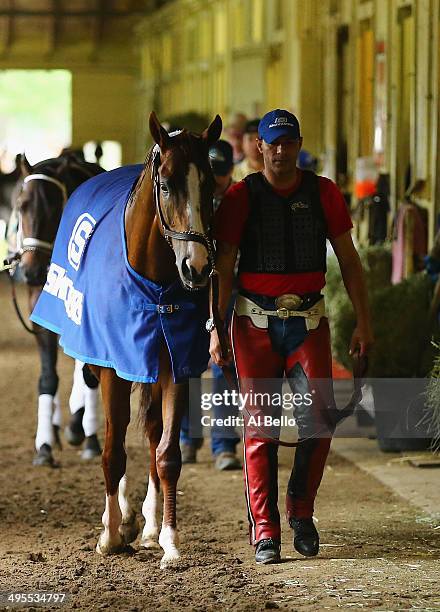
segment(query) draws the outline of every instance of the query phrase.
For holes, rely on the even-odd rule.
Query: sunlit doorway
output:
[[[0,70],[0,162],[2,172],[11,172],[15,165],[15,155],[25,152],[32,165],[41,160],[58,156],[62,149],[71,144],[72,120],[72,74],[66,70]]]

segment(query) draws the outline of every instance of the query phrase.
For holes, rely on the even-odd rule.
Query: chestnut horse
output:
[[[200,137],[184,131],[173,136],[169,136],[154,114],[150,114],[150,128],[156,147],[139,179],[125,213],[125,227],[128,261],[137,273],[161,286],[171,285],[178,277],[187,290],[196,291],[207,286],[213,263],[209,227],[212,214],[213,176],[209,165],[208,150],[210,145],[220,137],[222,126],[220,116],[216,118]],[[149,440],[150,454],[150,473],[147,495],[142,508],[145,521],[141,542],[144,547],[154,546],[158,541],[164,552],[160,567],[165,568],[179,559],[176,519],[176,488],[181,468],[179,438],[181,418],[188,405],[188,381],[174,383],[170,355],[163,337],[159,346],[159,367],[158,382],[142,389],[142,411]],[[131,382],[118,377],[114,369],[90,367],[100,379],[106,422],[106,435],[102,461],[106,485],[106,505],[103,517],[104,528],[97,545],[97,551],[103,554],[118,552],[137,535],[136,520],[126,497],[126,455],[124,441],[130,417],[130,402]],[[160,535],[156,521],[156,509],[160,484],[163,491],[163,517]]]
[[[214,181],[208,154],[209,148],[220,136],[222,124],[218,115],[201,136],[184,131],[168,134],[152,112],[149,123],[155,144],[144,166],[126,166],[94,178],[80,187],[68,202],[59,229],[45,287],[31,317],[36,322],[58,332],[65,352],[87,363],[100,383],[105,417],[105,443],[102,458],[106,489],[106,504],[102,520],[104,527],[95,549],[102,554],[114,554],[122,551],[138,534],[138,523],[127,497],[125,436],[130,417],[130,398],[133,382],[142,383],[140,419],[149,438],[150,466],[148,490],[142,509],[145,521],[140,545],[146,547],[161,545],[164,552],[160,567],[167,567],[179,559],[176,519],[176,488],[181,468],[179,441],[181,418],[189,404],[189,378],[199,376],[207,368],[209,337],[204,326],[208,317],[209,280],[213,278],[212,289],[216,295],[213,246],[210,235]],[[160,533],[155,519],[160,485],[163,492],[163,518]]]

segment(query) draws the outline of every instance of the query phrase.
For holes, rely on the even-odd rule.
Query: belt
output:
[[[308,330],[317,328],[321,317],[326,316],[325,307],[325,301],[323,297],[311,308],[306,310],[295,310],[284,307],[280,307],[275,310],[268,310],[264,309],[248,298],[239,294],[235,303],[234,309],[237,316],[247,316],[251,318],[253,324],[257,327],[263,329],[267,329],[268,325],[268,316],[275,316],[281,319],[287,319],[291,317],[303,317],[306,321],[306,326]],[[276,299],[278,303],[282,302],[283,295]]]

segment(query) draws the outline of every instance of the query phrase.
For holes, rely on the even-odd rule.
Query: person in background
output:
[[[312,171],[316,173],[318,166],[318,159],[311,154],[308,150],[301,149],[298,155],[297,163],[297,167],[303,170],[308,170]]]
[[[233,148],[226,140],[219,140],[209,149],[209,157],[216,184],[214,191],[214,212],[216,211],[225,193],[233,183],[232,174],[234,166],[233,161]],[[236,447],[240,440],[234,428],[228,427],[212,426],[211,431],[211,447],[212,453],[215,458],[215,466],[219,471],[240,469],[241,465],[236,453]],[[180,443],[183,463],[195,463],[198,450],[202,443],[200,424],[201,413],[196,415],[194,408],[191,412],[191,419],[186,414],[182,421]],[[228,387],[221,369],[217,364],[212,364],[213,384],[212,393],[222,393]],[[237,417],[237,407],[220,405],[213,407],[213,419],[224,419],[229,416]],[[229,324],[235,299],[234,291],[227,312],[227,324]],[[235,378],[235,367],[233,363],[229,367],[232,374]],[[191,438],[191,434],[197,434]]]
[[[247,119],[245,115],[241,113],[236,113],[231,119],[225,129],[226,138],[233,148],[233,163],[236,164],[240,163],[244,159],[243,142],[243,137]]]
[[[247,122],[245,127],[242,146],[245,157],[242,161],[235,165],[233,176],[234,180],[237,182],[243,179],[248,175],[254,172],[258,172],[263,170],[263,157],[258,147],[258,127],[260,120],[258,117]]]

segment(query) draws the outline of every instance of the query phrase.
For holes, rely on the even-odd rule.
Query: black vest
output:
[[[319,179],[312,171],[302,171],[301,184],[295,192],[285,198],[274,191],[261,173],[250,174],[244,179],[249,191],[249,215],[240,244],[240,257],[239,272],[268,273],[283,274],[326,271],[326,248],[327,226],[320,199],[319,186]]]

